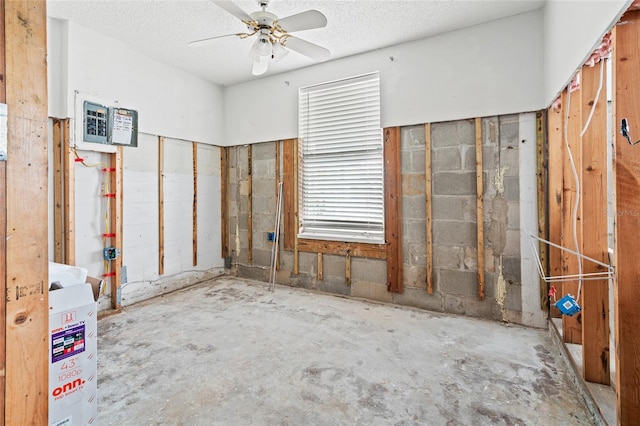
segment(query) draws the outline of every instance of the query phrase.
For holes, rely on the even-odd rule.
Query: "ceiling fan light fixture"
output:
[[[260,34],[254,43],[251,49],[250,53],[250,57],[255,60],[259,57],[265,57],[269,58],[272,54],[272,44],[270,38],[265,34]]]

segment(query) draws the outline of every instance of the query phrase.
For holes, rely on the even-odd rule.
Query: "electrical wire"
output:
[[[77,162],[88,168],[102,167],[105,174],[104,187],[104,191],[103,195],[106,199],[106,204],[104,214],[104,231],[102,239],[103,245],[103,250],[111,245],[111,237],[107,236],[111,234],[110,225],[110,197],[106,196],[110,193],[110,176],[111,170],[108,165],[102,162],[91,164],[86,164],[86,158],[81,157],[75,147],[71,147]],[[110,270],[110,261],[105,258],[103,260],[104,276],[109,276]],[[102,293],[106,292],[106,286]]]
[[[581,188],[573,156],[569,144],[568,131],[568,127],[570,108],[571,89],[569,85],[567,89],[567,93],[566,110],[564,128],[564,139],[574,179],[576,193],[576,197],[572,214],[572,227],[575,250],[578,254],[581,254],[580,248],[578,243],[577,230],[577,217],[580,199]],[[578,288],[577,299],[579,302],[582,283],[582,262],[580,258],[578,258]]]
[[[581,187],[574,159],[569,145],[568,130],[570,107],[571,89],[570,84],[567,88],[567,92],[566,109],[564,127],[564,141],[567,150],[576,189],[576,197],[572,214],[572,227],[575,250],[578,255],[578,289],[576,297],[578,302],[580,299],[583,280],[583,265],[580,248],[578,243],[577,228],[577,219],[581,193]],[[601,60],[600,79],[599,84],[591,110],[584,126],[580,134],[581,139],[586,132],[590,124],[598,102],[603,85],[604,67],[604,59]]]

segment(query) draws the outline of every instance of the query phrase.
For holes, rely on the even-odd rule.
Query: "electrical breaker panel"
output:
[[[108,119],[108,109],[106,106],[91,102],[85,100],[83,109],[84,113],[83,118],[83,141],[88,142],[107,144],[108,142],[107,127]]]
[[[122,145],[126,146],[137,147],[138,111],[128,109],[111,107],[88,101],[84,101],[83,106],[83,142],[87,142],[108,145]]]

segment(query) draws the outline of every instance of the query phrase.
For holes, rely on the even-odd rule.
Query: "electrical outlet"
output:
[[[275,232],[267,232],[267,242],[272,243],[275,241]]]

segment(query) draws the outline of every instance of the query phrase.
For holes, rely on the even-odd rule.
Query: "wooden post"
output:
[[[345,258],[345,281],[347,285],[351,285],[351,256],[348,252]]]
[[[562,245],[562,227],[563,187],[563,168],[565,152],[563,140],[564,100],[565,96],[563,93],[561,101],[557,108],[549,108],[548,113],[548,223],[548,240],[558,245]],[[562,276],[562,253],[560,249],[550,246],[548,254],[549,260],[549,276]],[[563,295],[562,282],[554,283],[559,298]],[[560,318],[560,311],[555,307],[551,307],[551,317]]]
[[[164,275],[164,136],[158,136],[158,195],[159,231],[159,248],[158,252],[159,260],[159,267],[158,271],[159,275]]]
[[[1,372],[5,379],[4,421],[6,425],[48,425],[48,352],[49,348],[48,269],[48,183],[48,134],[46,44],[46,3],[17,0],[0,2],[0,8],[4,8],[3,31],[6,39],[0,47],[5,63],[2,81],[6,83],[8,144],[5,180],[0,176],[2,183],[0,190],[6,197],[2,206],[3,214],[6,207],[6,226],[1,229],[5,255],[0,261],[4,267],[5,302],[3,342],[7,343],[2,356],[6,361]]]
[[[548,240],[546,192],[546,167],[545,136],[547,131],[546,118],[546,111],[538,111],[536,115],[536,150],[537,164],[536,169],[537,183],[538,224],[538,235],[544,239]],[[549,305],[547,284],[541,277],[539,281],[540,306],[542,310],[547,311]],[[541,263],[547,274],[549,270],[548,265],[548,244],[541,242],[538,245],[538,249]]]
[[[297,194],[295,191],[294,175],[295,163],[294,159],[295,155],[295,140],[291,139],[287,139],[283,141],[283,213],[284,231],[283,246],[285,250],[293,251],[295,245],[294,241],[297,230],[295,226],[295,210],[294,205]]]
[[[197,263],[198,231],[198,218],[197,213],[198,205],[197,201],[198,187],[198,142],[192,142],[192,151],[193,173],[193,205],[192,228],[192,258],[193,256],[192,265],[197,267]]]
[[[116,194],[111,203],[111,210],[110,214],[111,222],[110,226],[111,232],[115,234],[115,238],[112,239],[114,246],[121,250],[121,255],[111,261],[112,271],[116,274],[111,277],[111,308],[117,310],[121,309],[121,273],[123,250],[123,240],[122,236],[123,230],[123,225],[122,221],[123,213],[123,163],[122,159],[123,151],[123,147],[119,145],[115,153],[111,154],[111,163],[110,167],[116,170],[110,174],[112,191]]]
[[[229,186],[228,181],[229,177],[228,162],[228,147],[220,147],[221,189],[221,257],[225,258],[229,256],[229,213],[228,198]]]
[[[425,180],[426,224],[426,286],[428,294],[433,294],[434,287],[433,266],[433,234],[432,211],[433,198],[432,197],[432,162],[431,139],[431,124],[427,123],[425,126]]]
[[[281,180],[280,173],[280,141],[275,141],[275,187],[276,203],[281,202],[278,200],[279,190],[279,184]],[[276,251],[276,255],[275,264],[276,271],[280,270],[280,245]],[[278,235],[278,237],[278,243],[280,240]]]
[[[321,253],[317,253],[317,280],[322,282],[323,278],[323,254]]]
[[[0,161],[0,373],[0,426],[5,426],[6,378],[6,325],[8,322],[6,306],[7,296],[6,263],[7,253],[6,249],[7,233],[7,213],[6,209],[7,193],[6,161]],[[0,1],[0,74],[6,75],[5,46],[5,13],[4,0]],[[0,79],[0,103],[6,103],[6,78]]]
[[[63,263],[63,234],[64,230],[63,221],[63,183],[64,175],[63,171],[62,142],[62,124],[60,119],[53,119],[53,211],[54,260],[54,262]]]
[[[247,154],[248,174],[247,178],[248,196],[248,212],[247,217],[248,221],[247,226],[247,237],[248,251],[247,253],[249,266],[253,264],[253,224],[252,215],[253,211],[252,202],[253,197],[252,194],[252,145],[248,145],[247,150]]]
[[[640,298],[640,262],[638,262],[638,235],[640,235],[640,144],[633,146],[616,130],[614,167],[615,199],[614,213],[617,221],[614,234],[615,244],[615,267],[614,298],[616,335],[616,369],[617,411],[618,425],[625,426],[636,425],[640,416],[640,310],[637,305]],[[640,86],[636,83],[640,77],[640,62],[636,59],[640,48],[640,12],[634,11],[625,13],[621,20],[626,24],[617,26],[613,29],[613,103],[614,107],[613,124],[614,129],[620,129],[620,122],[624,117],[630,125],[632,142],[640,141]]]
[[[483,175],[482,122],[482,118],[475,118],[475,143],[476,165],[476,193],[477,215],[476,219],[477,223],[477,265],[478,297],[479,300],[484,300],[485,294],[485,283],[484,266],[485,262],[484,249],[484,217],[483,196],[484,192],[483,185]]]
[[[385,238],[387,245],[387,284],[389,292],[402,293],[402,270],[403,266],[402,257],[402,203],[400,198],[402,193],[401,180],[400,127],[384,128],[384,168],[385,190]]]
[[[581,244],[581,233],[582,229],[581,218],[581,206],[578,207],[577,218],[573,216],[577,193],[577,187],[571,164],[569,160],[565,143],[563,148],[566,154],[563,175],[563,241],[562,246],[577,251]],[[581,96],[581,89],[578,89],[569,94],[569,117],[567,133],[568,142],[574,162],[575,168],[580,179],[581,162],[580,135],[582,127]],[[570,343],[581,344],[582,340],[581,320],[582,312],[572,316],[562,316],[564,342]],[[578,260],[576,256],[567,252],[563,252],[563,275],[578,275]],[[563,286],[563,295],[570,294],[574,297],[578,298],[578,280],[574,281],[564,281]],[[576,247],[574,239],[574,220],[577,235],[578,247]],[[582,302],[577,299],[578,304]]]
[[[63,189],[64,195],[64,254],[63,259],[65,264],[75,266],[75,156],[70,144],[70,119],[63,119],[63,146],[64,176]]]
[[[608,205],[607,174],[607,110],[605,62],[603,60],[594,67],[582,67],[582,111],[583,123],[587,122],[592,106],[595,101],[595,109],[589,125],[582,138],[582,186],[583,208],[582,221],[583,231],[582,254],[608,264],[608,233],[607,210]],[[610,384],[609,339],[609,311],[608,280],[586,281],[582,288],[582,321],[583,367],[584,377],[586,381],[604,384]],[[601,267],[591,262],[584,261],[584,274],[603,272]],[[597,97],[598,86],[603,87]]]
[[[298,147],[299,141],[295,139],[293,146],[293,202],[293,236],[294,263],[293,268],[293,275],[299,275],[299,266],[298,233],[299,225],[298,208],[299,204],[298,195],[299,184],[298,179]]]

